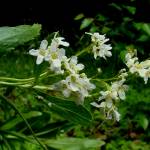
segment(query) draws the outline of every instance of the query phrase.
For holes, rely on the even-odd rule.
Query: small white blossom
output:
[[[84,65],[82,64],[77,64],[78,60],[77,61],[77,56],[72,56],[71,58],[67,59],[68,58],[64,59],[64,65],[66,70],[70,72],[69,73],[75,74],[84,69]]]
[[[93,48],[92,50],[94,54],[94,56],[95,60],[98,56],[100,57],[104,57],[102,58],[106,59],[106,57],[111,57],[112,55],[111,51],[110,51],[112,48],[110,44],[104,44],[108,41],[110,40],[107,38],[105,38],[105,35],[100,35],[99,33],[95,33],[91,34],[93,33],[87,33],[91,35],[91,40],[93,43]]]
[[[150,60],[147,60],[140,63],[138,60],[138,58],[134,56],[134,53],[127,53],[125,57],[126,61],[126,64],[129,69],[129,70],[132,74],[135,73],[139,75],[140,77],[144,78],[145,84],[147,84],[148,80],[149,77],[150,79]]]
[[[69,43],[65,41],[62,41],[66,38],[62,37],[59,37],[52,39],[55,40],[58,45],[61,45],[67,47],[69,46]]]
[[[124,80],[128,75],[128,72],[127,74],[125,67],[123,70],[122,68],[119,72],[119,76],[118,77]]]
[[[95,102],[92,102],[91,105],[95,107],[100,108],[104,110],[104,113],[106,117],[106,119],[112,119],[113,118],[117,121],[121,120],[120,119],[120,114],[117,110],[117,109],[114,105],[112,101],[113,100],[108,100],[104,102],[102,102],[99,104]]]
[[[66,38],[62,37],[56,37],[58,38],[54,37],[52,40],[51,44],[51,48],[55,49],[56,47],[56,50],[59,46],[63,46],[68,47],[69,45],[69,43],[65,41],[62,41]]]
[[[95,102],[92,102],[91,105],[98,108],[105,108],[106,110],[106,108],[110,109],[112,107],[113,103],[111,99],[108,100],[103,102],[102,102],[99,104]]]
[[[62,73],[60,74],[64,73],[64,70],[61,69],[62,65],[62,63],[65,57],[66,57],[65,54],[65,49],[61,48],[59,48],[60,45],[65,46],[69,46],[69,43],[64,41],[63,42],[64,38],[62,37],[54,37],[54,40],[53,38],[51,44],[48,48],[48,54],[45,59],[48,61],[49,61],[50,65],[50,69],[56,73]]]
[[[65,72],[61,69],[63,58],[64,56],[65,58],[65,51],[62,47],[61,49],[57,48],[58,49],[50,49],[49,52],[49,57],[50,69],[56,73],[62,73]]]
[[[107,90],[109,91],[102,91],[99,93],[103,96],[100,96],[98,101],[100,101],[104,99],[107,101],[115,100],[118,99],[117,91],[111,90]]]
[[[99,46],[95,46],[94,44],[93,49],[94,56],[95,60],[99,55],[99,57],[103,57],[105,60],[107,55],[107,57],[110,57],[112,56],[112,54],[110,50],[113,48],[109,45],[103,44]]]
[[[73,93],[76,93],[76,96],[77,94],[81,102],[82,103],[85,97],[89,96],[89,91],[93,90],[95,87],[95,85],[91,83],[90,82],[90,81],[85,74],[72,74],[68,76],[67,76],[65,80],[63,80],[58,83],[57,84],[57,88],[60,88],[62,91],[65,97],[69,97],[73,91]]]
[[[47,57],[48,53],[48,52],[47,48],[48,44],[47,40],[45,40],[41,41],[41,43],[39,49],[35,50],[36,49],[31,49],[29,52],[30,55],[37,56],[36,64],[38,64],[38,65],[42,63],[45,58]]]
[[[115,120],[119,122],[120,118],[120,113],[116,110],[114,109],[113,111]]]
[[[125,79],[122,79],[122,80],[114,82],[113,82],[111,86],[112,90],[113,91],[117,92],[118,97],[122,100],[124,100],[126,98],[125,95],[125,91],[129,90],[128,89],[128,86],[127,85],[123,85],[123,84],[125,81]]]
[[[150,68],[146,69],[143,69],[139,70],[139,75],[144,78],[144,81],[146,85],[148,81],[148,78],[150,78]]]
[[[113,82],[112,81],[111,87],[110,85],[107,91],[100,91],[101,96],[98,98],[97,102],[92,102],[91,105],[95,107],[103,109],[107,119],[111,119],[113,118],[117,121],[121,120],[120,119],[120,115],[115,105],[115,102],[118,102],[119,99],[124,100],[125,98],[125,91],[129,90],[127,85],[124,85],[125,80],[126,81],[125,77],[129,74],[127,74],[125,69],[122,69],[120,72],[119,78],[120,76],[121,80]]]

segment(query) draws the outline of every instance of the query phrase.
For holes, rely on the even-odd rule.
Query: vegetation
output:
[[[122,150],[150,150],[150,145],[149,141],[150,135],[149,124],[150,120],[149,115],[150,101],[149,97],[150,93],[149,81],[137,71],[133,72],[132,67],[129,67],[126,57],[127,53],[135,55],[135,48],[137,51],[138,61],[146,63],[150,66],[149,56],[150,28],[150,24],[142,22],[136,22],[133,18],[136,11],[136,7],[120,4],[111,3],[111,7],[121,12],[126,11],[128,15],[122,15],[121,22],[117,24],[108,13],[100,13],[93,17],[88,17],[82,13],[77,15],[74,19],[76,23],[80,26],[77,34],[72,35],[75,43],[69,46],[63,39],[58,38],[64,35],[60,33],[48,33],[43,39],[41,35],[42,31],[42,25],[37,24],[31,25],[22,25],[14,27],[0,27],[0,115],[0,150],[18,150],[22,149],[27,150],[47,149],[54,150],[96,150],[100,149],[113,150],[119,149]],[[118,83],[121,79],[123,82],[120,87],[124,87],[124,81],[129,87],[128,91],[124,90],[126,93],[126,98],[117,95],[117,101],[113,99],[112,104],[113,111],[110,111],[109,107],[104,107],[107,113],[104,113],[100,105],[104,102],[107,104],[107,98],[102,97],[101,91],[109,91],[110,88],[114,93],[112,86],[115,81]],[[92,44],[91,39],[96,37],[95,33],[99,33],[97,36],[106,34],[103,39],[109,38],[110,45],[105,49],[108,53],[95,53],[94,58],[92,50],[95,40]],[[59,61],[64,64],[60,67],[57,63],[54,63],[51,53],[51,49],[55,47],[55,43],[62,47],[58,50],[65,46],[66,54],[60,53],[66,57],[59,57]],[[70,56],[78,56],[78,63],[73,62],[74,69],[67,67],[75,57]],[[76,79],[81,79],[77,83],[67,76],[76,77],[71,74],[79,74]],[[33,53],[33,49],[42,50],[42,59],[38,58],[41,53]],[[67,80],[77,86],[77,88],[73,87],[67,88],[68,84]],[[128,78],[124,72],[119,73],[122,68],[127,68]],[[45,46],[38,48],[42,40]],[[60,86],[62,79],[66,86]],[[102,99],[101,104],[96,100]],[[82,82],[85,86],[79,85]],[[47,61],[46,56],[50,57]],[[111,51],[112,55],[107,51]],[[130,59],[134,59],[135,56]]]

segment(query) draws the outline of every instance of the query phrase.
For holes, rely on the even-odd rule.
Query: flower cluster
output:
[[[67,97],[68,97],[73,93],[77,95],[79,100],[80,100],[80,103],[83,103],[85,97],[89,96],[89,91],[93,90],[95,87],[95,85],[91,83],[90,82],[85,73],[80,74],[79,72],[84,69],[84,65],[82,64],[78,64],[78,60],[77,56],[72,56],[71,58],[67,58],[67,57],[65,54],[65,49],[59,47],[62,46],[68,47],[70,43],[63,41],[65,39],[62,37],[56,37],[56,35],[55,34],[54,38],[49,46],[48,47],[48,42],[45,40],[42,41],[39,49],[35,50],[36,49],[31,49],[28,53],[34,56],[37,56],[36,64],[38,65],[42,63],[44,60],[49,62],[50,66],[50,70],[58,74],[64,74],[64,73],[68,74],[68,75],[65,80],[62,80],[54,85],[54,89],[57,90],[61,90],[64,96]]]
[[[38,65],[45,61],[49,62],[50,66],[49,69],[57,74],[62,74],[64,78],[60,81],[54,84],[53,85],[53,89],[62,92],[65,97],[68,97],[72,95],[75,95],[78,103],[83,103],[85,98],[89,96],[89,92],[96,88],[94,84],[90,82],[90,80],[84,72],[83,74],[84,65],[78,62],[78,57],[79,55],[68,58],[66,55],[65,49],[62,47],[68,47],[69,43],[65,41],[63,37],[56,37],[56,33],[52,40],[50,45],[48,45],[48,41],[44,40],[41,43],[39,49],[35,50],[36,49],[31,49],[28,53],[34,56],[37,56],[36,63]],[[126,82],[126,78],[128,74],[125,69],[121,69],[117,77],[111,79],[115,82],[111,82],[111,84],[106,83],[107,87],[106,91],[100,91],[100,96],[97,101],[91,103],[91,105],[97,108],[101,108],[104,112],[107,119],[111,119],[113,118],[118,121],[120,120],[120,115],[117,109],[116,104],[121,100],[125,100],[126,97],[124,93],[128,90],[128,86],[124,84]],[[138,59],[133,52],[128,52],[125,57],[126,64],[129,69],[129,72],[138,74],[144,78],[146,84],[150,75],[150,60],[142,61],[144,62],[139,63]],[[105,37],[105,36],[98,33],[86,33],[91,35],[92,47],[92,51],[94,54],[94,58],[100,57],[104,58],[112,56],[111,49],[113,48],[108,44],[105,43],[110,40]],[[102,70],[98,69],[98,73]]]
[[[133,73],[131,74],[135,73],[139,75],[140,77],[144,78],[145,84],[148,82],[148,78],[150,78],[150,60],[146,60],[141,62],[139,62],[137,57],[135,56],[136,52],[136,51],[134,52],[130,52],[126,54],[125,58],[126,64],[129,69],[130,73]]]
[[[40,48],[36,50],[35,49],[31,49],[29,52],[29,54],[34,55],[32,56],[37,56],[36,64],[41,64],[44,60],[49,62],[50,64],[50,69],[56,73],[62,73],[64,72],[61,68],[62,61],[65,56],[65,50],[63,48],[59,48],[59,46],[63,46],[68,47],[69,45],[69,43],[64,41],[63,42],[64,38],[62,37],[54,37],[54,38],[51,43],[49,47],[48,45],[48,41],[47,40],[43,40],[40,45]]]
[[[94,54],[94,56],[95,60],[98,56],[100,57],[104,57],[102,58],[106,59],[106,57],[111,57],[112,55],[111,51],[109,51],[113,48],[109,45],[111,44],[104,44],[108,41],[110,40],[107,38],[105,38],[105,35],[100,35],[100,34],[96,32],[97,33],[86,33],[90,35],[91,35],[91,40],[93,44],[93,46],[92,50]]]
[[[99,97],[98,102],[93,102],[90,104],[98,108],[102,108],[103,109],[107,119],[111,119],[113,118],[118,121],[120,120],[120,115],[118,111],[117,110],[117,106],[116,108],[115,103],[119,101],[120,100],[124,100],[125,98],[125,91],[127,91],[128,87],[127,85],[124,85],[125,80],[126,81],[125,77],[127,77],[127,74],[124,69],[120,71],[122,72],[121,73],[118,78],[120,78],[122,79],[114,82],[112,82],[107,91],[100,91],[101,96]]]
[[[85,73],[81,73],[83,74],[70,74],[70,75],[66,77],[66,79],[61,81],[60,83],[63,87],[62,89],[64,96],[68,97],[72,94],[70,93],[73,93],[77,95],[79,99],[78,103],[83,103],[85,97],[89,96],[88,90],[89,91],[90,91],[94,89],[95,87],[95,85],[91,83],[90,82]]]
[[[63,92],[64,96],[68,97],[72,94],[76,94],[78,97],[79,101],[77,102],[82,103],[83,103],[85,97],[89,96],[89,91],[93,90],[95,87],[95,85],[89,82],[91,81],[87,78],[87,77],[85,73],[80,74],[79,72],[84,69],[84,65],[82,64],[78,64],[78,61],[76,56],[72,56],[71,58],[67,58],[67,56],[64,60],[64,67],[68,75],[65,80],[63,80],[56,84],[59,89]]]

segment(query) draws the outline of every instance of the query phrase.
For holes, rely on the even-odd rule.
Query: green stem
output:
[[[19,82],[23,82],[34,81],[35,78],[33,77],[25,79],[20,79],[7,77],[0,77],[0,80],[6,81]],[[48,73],[49,72],[45,72],[39,75],[41,76],[38,77],[42,78],[45,77]],[[54,76],[54,74],[50,75],[48,76]]]
[[[26,88],[31,88],[41,90],[53,90],[53,87],[51,85],[47,86],[37,85],[34,86],[33,84],[25,83],[16,83],[6,82],[2,82],[1,80],[0,84],[3,85],[7,85],[19,87]]]
[[[35,78],[22,79],[13,78],[5,77],[0,77],[0,80],[7,81],[20,81],[18,82],[22,81],[21,82],[27,81],[31,81]]]
[[[41,147],[45,150],[47,150],[47,147],[46,149],[45,145],[42,144],[36,136],[30,125],[27,120],[26,120],[22,114],[15,105],[8,100],[6,100],[8,99],[3,96],[1,94],[0,97],[12,107],[20,116],[23,120],[27,126],[28,128],[31,132],[34,138]]]
[[[21,83],[23,82],[16,83],[10,82],[8,82],[0,81],[0,84],[5,85],[9,85],[16,86],[20,85],[27,84],[26,82]]]
[[[88,46],[82,50],[78,52],[77,52],[75,56],[79,56],[86,52],[88,52],[91,46],[90,44],[89,46]]]
[[[109,84],[104,81],[105,80],[97,79],[91,79],[91,80],[103,83],[106,87],[108,90],[110,88]]]
[[[36,85],[34,86],[30,84],[26,84],[22,85],[18,85],[18,87],[28,88],[32,87],[33,89],[44,90],[53,90],[52,86],[51,85],[47,86]]]
[[[111,78],[105,79],[100,79],[103,81],[107,81],[118,80],[120,78],[116,78],[115,77]]]
[[[99,91],[98,93],[91,94],[87,97],[94,97],[99,96]]]

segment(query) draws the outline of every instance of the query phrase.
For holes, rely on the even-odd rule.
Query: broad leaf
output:
[[[50,102],[51,103],[50,110],[51,110],[58,114],[62,117],[68,120],[73,122],[74,123],[85,125],[89,124],[90,122],[91,124],[92,118],[92,117],[90,113],[85,107],[81,105],[77,105],[75,102],[66,100],[64,99],[51,96],[44,93],[38,92],[47,102],[48,103]]]
[[[143,31],[144,32],[149,36],[150,36],[150,24],[146,23],[135,23],[133,24],[136,29],[139,30]]]
[[[33,24],[35,25],[30,26],[32,25],[22,25],[14,27],[0,27],[0,52],[4,52],[6,51],[16,49],[14,48],[20,45],[22,45],[27,42],[33,39],[39,35],[40,34],[41,26],[42,25],[37,24]]]
[[[45,142],[44,143],[51,147],[56,148],[60,150],[95,150],[96,147],[97,149],[101,147],[101,146],[105,144],[105,142],[104,142],[99,139],[94,139],[82,138],[84,139],[78,138],[63,138],[54,140],[53,139],[49,140],[45,140]]]
[[[146,116],[141,114],[138,116],[138,120],[137,120],[140,126],[145,130],[148,128],[149,122]]]
[[[85,18],[82,22],[80,27],[80,31],[81,30],[88,27],[93,21],[93,18]]]

